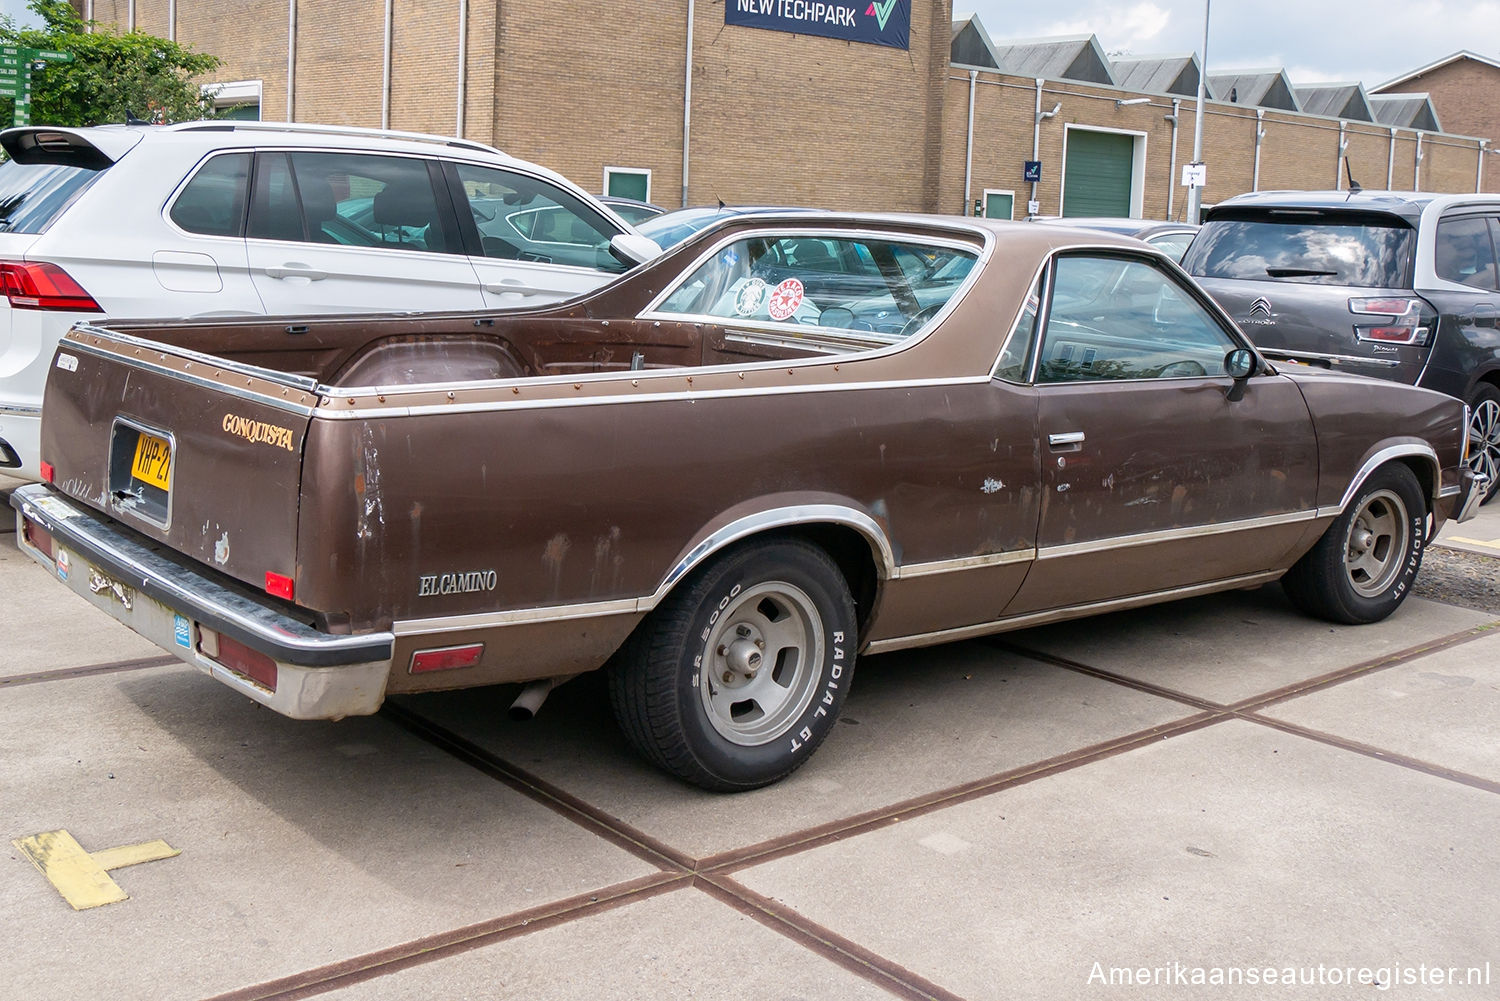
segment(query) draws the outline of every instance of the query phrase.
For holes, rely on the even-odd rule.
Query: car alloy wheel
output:
[[[1372,598],[1380,596],[1402,570],[1407,551],[1408,520],[1406,506],[1394,491],[1385,489],[1366,496],[1351,522],[1346,544],[1345,571],[1355,592],[1363,597]]]
[[[1486,501],[1496,495],[1496,477],[1500,470],[1500,401],[1492,390],[1480,394],[1473,400],[1469,428],[1469,468],[1477,474],[1489,477],[1486,496]]]

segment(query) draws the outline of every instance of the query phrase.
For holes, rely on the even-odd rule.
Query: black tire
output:
[[[1481,384],[1468,401],[1471,411],[1469,432],[1470,444],[1469,467],[1477,473],[1482,472],[1489,476],[1489,485],[1481,504],[1489,504],[1500,492],[1496,487],[1497,474],[1500,474],[1500,391],[1490,384]]]
[[[832,729],[852,679],[858,629],[850,591],[836,564],[820,549],[795,539],[748,542],[727,551],[687,577],[638,627],[609,667],[611,702],[623,734],[650,762],[688,782],[713,791],[748,790],[777,781],[804,764]]]
[[[1378,469],[1364,482],[1348,506],[1313,547],[1282,578],[1283,587],[1295,605],[1308,614],[1341,624],[1364,624],[1379,621],[1390,615],[1407,598],[1423,557],[1428,510],[1421,487],[1414,473],[1404,464],[1392,463]]]

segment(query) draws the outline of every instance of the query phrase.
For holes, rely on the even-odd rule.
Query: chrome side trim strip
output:
[[[78,340],[64,340],[59,350],[90,354],[105,359],[124,362],[134,367],[148,370],[196,387],[208,389],[221,394],[265,405],[309,419],[316,410],[313,406],[293,402],[285,398],[255,392],[246,388],[233,386],[224,381],[181,371],[140,356],[122,355]],[[233,372],[276,384],[283,384],[274,371],[243,366],[191,352],[179,352],[173,348],[172,355],[193,359],[216,371]],[[314,394],[312,380],[305,389],[299,381],[285,383],[290,388]],[[161,354],[162,345],[151,345],[154,354]],[[118,335],[99,330],[113,339],[120,339]],[[94,328],[87,328],[87,332],[94,333]]]
[[[41,407],[18,404],[0,404],[0,417],[6,416],[17,417],[39,418],[41,414]]]
[[[393,624],[393,633],[396,637],[425,635],[459,630],[567,621],[585,618],[599,618],[616,615],[639,613],[645,611],[641,606],[646,599],[640,597],[607,601],[520,609],[450,616],[443,616],[399,621]]]
[[[1079,617],[1133,608],[1161,602],[1265,583],[1279,578],[1284,571],[1267,571],[1203,584],[1009,617],[975,625],[881,640],[870,644],[862,653],[877,654],[967,639]]]
[[[1019,562],[1029,562],[1036,559],[1037,551],[1034,547],[1026,549],[919,564],[901,565],[892,575],[892,579],[907,579],[982,568],[1006,565]]]
[[[1326,515],[1321,511],[1305,510],[1286,514],[1175,529],[1171,529],[1073,544],[1040,548],[1037,552],[1038,560],[1051,559],[1178,540],[1270,527],[1313,520]]]
[[[1461,487],[1457,485],[1442,487],[1439,493],[1439,499],[1445,499],[1458,495],[1461,491]]]
[[[1294,360],[1305,360],[1326,361],[1336,365],[1357,365],[1387,368],[1395,368],[1401,364],[1400,360],[1375,358],[1338,354],[1278,349],[1261,349],[1263,354],[1270,358],[1282,358]]]

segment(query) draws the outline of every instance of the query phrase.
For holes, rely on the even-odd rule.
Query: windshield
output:
[[[0,166],[0,231],[33,234],[43,232],[102,171],[80,166],[44,164],[24,164],[9,159]]]
[[[718,219],[727,217],[726,213],[713,208],[674,211],[648,219],[635,225],[637,232],[650,238],[664,249],[681,242]]]
[[[1204,225],[1181,263],[1195,277],[1242,279],[1377,288],[1407,288],[1412,282],[1415,233],[1404,221],[1389,216],[1310,214],[1245,218],[1213,218]]]

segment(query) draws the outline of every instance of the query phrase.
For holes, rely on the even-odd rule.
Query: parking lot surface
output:
[[[0,827],[5,839],[0,996],[31,999],[421,999],[1295,997],[1500,998],[1500,875],[1492,843],[1500,822],[1500,628],[1495,606],[1429,586],[1378,626],[1337,627],[1298,616],[1275,585],[863,661],[838,729],[808,766],[773,788],[731,796],[707,794],[663,776],[635,757],[615,730],[597,674],[561,687],[531,723],[506,718],[515,687],[392,699],[379,716],[321,723],[285,720],[167,657],[67,592],[17,551],[8,528],[0,532],[0,614],[8,637],[0,670]],[[1500,503],[1465,525],[1447,527],[1429,569],[1461,565],[1493,593],[1500,550]],[[68,862],[94,892],[113,884],[125,899],[75,911],[69,872],[41,872],[26,846],[76,844]]]

